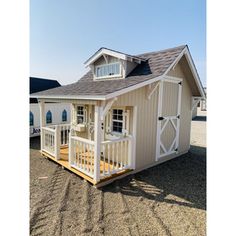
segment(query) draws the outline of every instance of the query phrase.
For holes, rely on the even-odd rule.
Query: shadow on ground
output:
[[[126,195],[153,200],[157,202],[162,202],[206,210],[206,147],[191,146],[189,153],[186,154],[164,163],[148,169],[134,175],[128,176],[100,189],[104,192],[117,192],[117,184],[121,192]],[[30,143],[30,148],[38,150],[40,149],[40,137],[31,138]],[[79,176],[77,181],[80,181]]]
[[[40,150],[40,137],[38,136],[39,137],[34,137],[30,138],[30,149],[39,150]]]
[[[143,171],[134,175],[129,176],[114,183],[102,188],[102,191],[117,192],[116,185],[119,185],[122,193],[128,195],[140,198],[141,197],[158,202],[162,202],[195,208],[206,210],[206,148],[194,146],[191,146],[190,152],[173,160],[167,162]]]
[[[206,121],[207,120],[206,116],[197,116],[192,120],[195,121]]]

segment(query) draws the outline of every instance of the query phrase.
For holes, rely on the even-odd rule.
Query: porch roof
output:
[[[146,59],[146,61],[142,61],[125,79],[116,80],[96,81],[93,80],[93,76],[91,70],[86,74],[78,81],[72,84],[67,85],[52,89],[32,94],[30,97],[41,98],[48,98],[81,99],[94,99],[103,100],[107,99],[108,95],[121,91],[128,88],[132,90],[135,86],[144,82],[152,81],[152,79],[159,77],[165,74],[171,67],[183,52],[187,45],[183,45],[177,47],[155,52],[145,53],[136,56]]]

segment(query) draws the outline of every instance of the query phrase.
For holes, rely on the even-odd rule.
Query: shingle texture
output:
[[[165,72],[175,60],[186,46],[186,45],[181,46],[156,52],[144,53],[145,54],[135,55],[146,59],[146,61],[138,65],[125,79],[117,80],[97,81],[93,81],[92,71],[90,71],[86,74],[78,81],[72,84],[63,86],[33,94],[41,96],[43,95],[48,96],[77,96],[88,95],[92,96],[103,95],[105,96],[109,94],[137,84],[151,79],[164,74]]]

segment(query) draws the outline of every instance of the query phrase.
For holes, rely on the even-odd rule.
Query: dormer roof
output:
[[[142,59],[141,63],[136,66],[133,71],[126,76],[125,79],[119,80],[94,81],[91,70],[78,81],[74,83],[57,88],[43,91],[30,96],[33,97],[40,98],[67,99],[82,99],[105,100],[128,92],[160,80],[178,63],[181,58],[186,58],[189,69],[192,73],[194,82],[192,86],[194,86],[196,94],[192,95],[206,97],[199,77],[187,45],[183,45],[177,47],[154,52],[145,53],[140,55],[134,56],[135,58]],[[93,57],[99,54],[99,49],[92,57],[87,60],[87,63],[92,63]],[[119,54],[120,53],[110,49],[109,52],[113,51]],[[127,57],[131,55],[125,54]]]
[[[139,64],[143,61],[147,60],[146,59],[141,57],[129,55],[129,54],[124,53],[107,48],[103,47],[102,47],[92,55],[89,59],[84,62],[86,63],[84,63],[86,67],[92,64],[103,55],[107,55],[115,57],[121,59],[125,61],[129,61],[138,63]]]

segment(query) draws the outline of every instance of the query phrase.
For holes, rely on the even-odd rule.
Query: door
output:
[[[165,80],[160,81],[158,99],[158,104],[157,127],[157,133],[156,156],[156,161],[160,158],[174,153],[178,153],[179,143],[179,135],[180,123],[181,115],[180,117],[181,104],[182,82],[178,78],[173,80]]]

